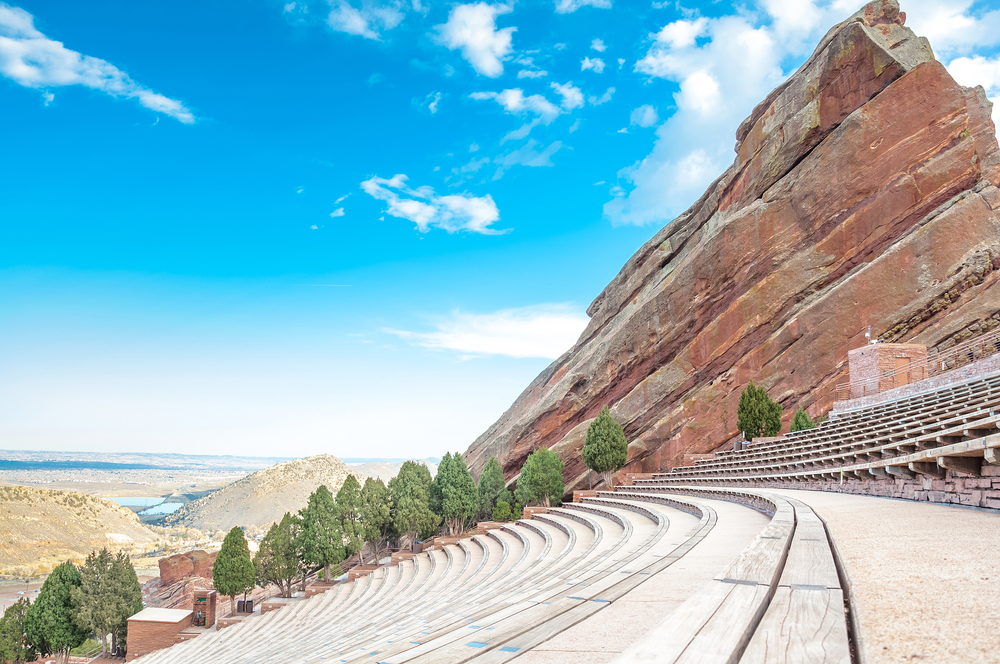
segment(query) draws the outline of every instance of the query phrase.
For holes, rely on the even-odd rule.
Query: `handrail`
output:
[[[914,360],[903,366],[890,370],[886,370],[876,377],[860,379],[836,385],[835,401],[845,401],[850,399],[879,393],[881,384],[887,380],[894,380],[897,376],[916,373],[923,376],[915,382],[946,373],[1000,352],[1000,327],[978,337],[938,352],[929,352],[926,361]]]

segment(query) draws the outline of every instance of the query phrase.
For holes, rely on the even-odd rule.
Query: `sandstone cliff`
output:
[[[476,473],[495,454],[511,478],[531,451],[545,445],[566,460],[566,490],[586,485],[586,470],[579,453],[589,421],[608,403],[630,442],[628,471],[657,472],[682,463],[685,454],[710,452],[736,435],[736,409],[739,393],[752,378],[785,406],[786,423],[799,403],[816,416],[830,409],[836,384],[846,380],[847,351],[862,344],[867,325],[880,339],[938,345],[988,322],[1000,309],[1000,215],[1000,156],[984,90],[961,88],[934,57],[928,42],[910,32],[895,0],[873,2],[827,34],[808,61],[755,109],[737,130],[736,161],[689,210],[665,226],[635,254],[587,310],[592,320],[575,346],[538,376],[504,415],[471,445],[465,456]]]
[[[165,519],[165,523],[207,530],[230,530],[233,526],[260,527],[280,519],[286,512],[296,512],[305,506],[309,496],[319,485],[325,485],[335,495],[349,474],[354,474],[362,484],[365,476],[353,471],[339,459],[330,455],[320,455],[278,464],[247,476],[181,508]]]

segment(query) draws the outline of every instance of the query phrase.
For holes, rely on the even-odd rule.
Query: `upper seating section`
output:
[[[985,462],[996,465],[1000,446],[1000,378],[999,374],[934,390],[915,396],[852,411],[812,429],[787,434],[782,440],[753,445],[739,451],[722,451],[712,459],[702,459],[651,480],[637,480],[637,486],[653,486],[680,480],[685,482],[796,479],[839,476],[841,471],[869,478],[886,474],[912,477],[916,472],[941,476],[946,468],[974,475],[979,473],[978,466]]]

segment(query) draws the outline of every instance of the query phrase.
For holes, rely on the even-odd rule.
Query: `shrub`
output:
[[[492,520],[499,522],[511,521],[511,508],[510,504],[504,501],[498,501],[492,512]]]
[[[799,407],[795,413],[789,430],[792,432],[815,428],[816,425],[803,408]]]
[[[554,502],[558,505],[564,492],[563,476],[564,464],[557,454],[546,448],[540,448],[527,457],[526,461],[522,468],[515,493],[516,500],[521,504],[536,503],[541,503],[548,507]]]
[[[748,441],[758,437],[774,436],[780,432],[782,408],[779,404],[769,398],[764,388],[757,386],[751,381],[740,397],[737,414],[739,428]]]
[[[523,518],[523,506],[519,503],[515,503],[511,511],[511,520],[519,520]]]

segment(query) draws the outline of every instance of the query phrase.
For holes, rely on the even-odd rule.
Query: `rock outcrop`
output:
[[[218,552],[209,553],[203,550],[194,550],[160,559],[159,564],[160,580],[165,585],[169,585],[188,577],[198,577],[206,579],[212,579],[212,568]]]
[[[465,455],[475,473],[495,454],[511,479],[531,451],[543,446],[556,450],[566,463],[566,489],[585,487],[587,472],[579,454],[588,422],[608,403],[630,442],[628,472],[653,472],[679,465],[687,454],[709,452],[737,436],[736,408],[740,392],[752,378],[785,406],[786,426],[795,406],[803,405],[815,416],[830,410],[837,384],[847,379],[847,351],[862,344],[867,327],[880,339],[939,345],[984,323],[1000,311],[1000,156],[984,90],[959,87],[933,55],[929,43],[910,32],[895,0],[875,1],[829,32],[806,63],[787,82],[772,92],[738,129],[735,162],[690,209],[664,227],[634,255],[589,308],[590,324],[574,347],[540,374],[502,417],[474,442]]]

